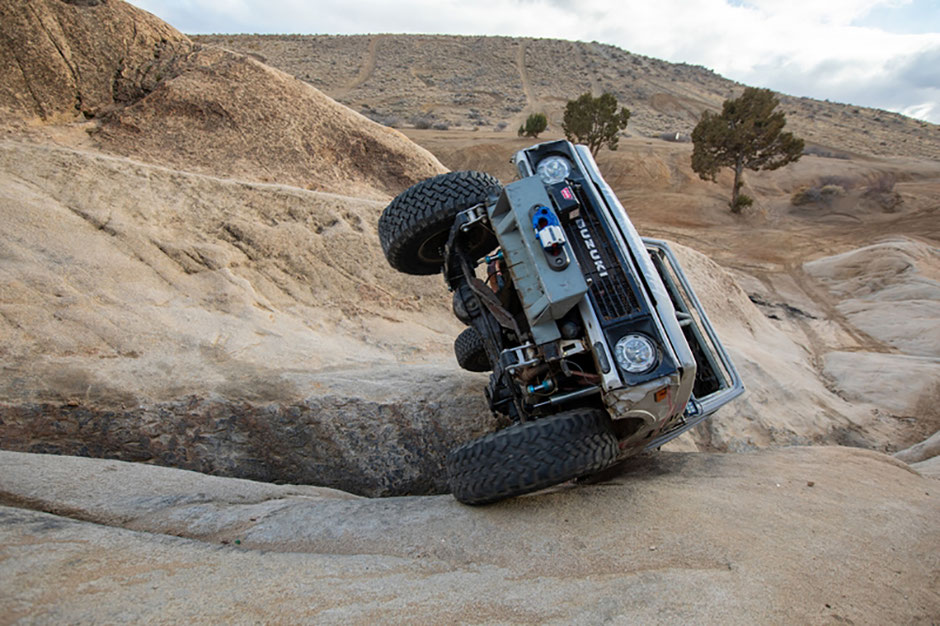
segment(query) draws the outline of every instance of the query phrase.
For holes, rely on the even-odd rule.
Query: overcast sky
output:
[[[532,36],[609,43],[629,51],[670,61],[703,65],[728,78],[790,94],[881,108],[940,123],[940,0],[476,0],[130,0],[134,4],[153,13],[185,33],[287,33],[322,34],[419,33]]]

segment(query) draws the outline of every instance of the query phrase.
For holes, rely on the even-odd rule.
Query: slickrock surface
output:
[[[940,484],[877,452],[815,446],[730,455],[666,453],[635,461],[632,468],[599,484],[562,488],[483,508],[466,508],[447,496],[368,499],[304,487],[263,485],[118,462],[0,452],[0,500],[9,505],[0,509],[0,596],[8,619],[75,622],[176,621],[252,623],[260,621],[374,622],[591,623],[603,622],[712,623],[794,622],[929,623],[940,615],[940,593],[936,584],[940,555]]]

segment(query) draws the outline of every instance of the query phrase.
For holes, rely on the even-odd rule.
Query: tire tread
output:
[[[484,372],[492,370],[486,351],[484,342],[478,331],[473,327],[468,327],[461,332],[456,339],[454,345],[455,356],[460,367],[466,370],[474,372]]]
[[[566,412],[532,421],[519,423],[471,441],[454,449],[447,457],[448,476],[455,499],[466,504],[484,504],[534,491],[604,469],[617,459],[619,448],[611,427],[609,415],[598,409],[581,409]]]
[[[457,213],[482,202],[502,188],[499,181],[487,173],[475,171],[459,171],[445,173],[420,182],[401,193],[385,208],[378,222],[378,232],[383,251],[390,265],[401,272],[417,275],[436,274],[443,263],[430,263],[418,257],[417,248],[427,239],[437,233],[450,228]],[[495,238],[490,234],[481,238],[475,247],[474,252],[484,253],[496,246]]]

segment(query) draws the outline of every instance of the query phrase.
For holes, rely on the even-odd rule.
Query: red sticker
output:
[[[570,188],[566,187],[561,189],[561,195],[567,200],[572,200],[574,199],[574,195]]]

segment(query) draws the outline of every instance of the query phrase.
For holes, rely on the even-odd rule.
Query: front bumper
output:
[[[632,379],[616,367],[600,368],[602,392],[612,418],[642,420],[635,434],[621,442],[655,448],[688,430],[742,393],[744,388],[740,378],[669,246],[664,242],[640,237],[620,202],[601,175],[590,151],[584,146],[575,146],[567,142],[548,142],[519,152],[513,159],[524,179],[535,174],[536,156],[531,163],[527,154],[548,151],[568,154],[582,179],[583,202],[590,206],[604,226],[586,224],[590,238],[599,243],[603,231],[628,275],[629,289],[638,299],[628,307],[619,300],[608,303],[599,295],[612,293],[614,284],[590,274],[590,263],[586,263],[589,292],[577,304],[585,324],[589,343],[601,364],[614,362],[612,348],[617,332],[646,323],[643,332],[658,339],[664,353],[663,362],[669,365],[644,377]],[[624,309],[623,322],[613,318],[605,308],[618,311]],[[583,257],[583,250],[577,249],[577,256]]]

